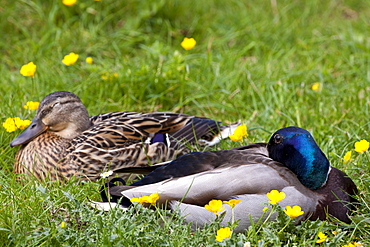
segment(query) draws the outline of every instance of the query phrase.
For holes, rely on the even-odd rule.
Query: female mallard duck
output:
[[[115,170],[127,166],[146,166],[152,163],[168,161],[189,152],[188,144],[201,143],[211,145],[228,136],[238,124],[220,126],[219,122],[210,119],[200,118],[182,114],[161,112],[154,113],[118,112],[108,113],[95,116],[89,118],[86,108],[75,94],[69,92],[62,91],[49,94],[43,99],[31,124],[24,132],[11,142],[10,146],[22,145],[16,156],[15,173],[29,173],[40,179],[48,177],[53,180],[75,176],[82,176],[89,179],[97,179],[100,173],[108,169]]]
[[[121,204],[127,206],[129,199],[151,194],[157,192],[161,198],[156,202],[160,205],[166,204],[169,208],[179,208],[186,221],[191,222],[195,225],[202,226],[214,219],[215,215],[205,209],[205,205],[212,199],[227,201],[231,199],[243,199],[234,209],[235,220],[240,219],[236,231],[244,231],[250,224],[250,215],[253,220],[258,220],[261,216],[268,200],[265,194],[273,190],[278,190],[286,193],[286,198],[279,203],[281,207],[299,205],[305,213],[298,218],[298,222],[307,218],[325,220],[328,214],[344,222],[349,222],[348,216],[356,200],[352,197],[357,191],[355,184],[344,172],[330,166],[328,159],[320,149],[309,132],[297,127],[288,127],[279,130],[273,135],[268,143],[259,143],[229,150],[187,154],[169,163],[158,168],[145,177],[130,186],[117,186],[109,188],[109,192],[115,201],[121,197]],[[227,225],[231,220],[231,208],[224,205],[226,213],[222,224]],[[98,203],[98,207],[107,205]]]

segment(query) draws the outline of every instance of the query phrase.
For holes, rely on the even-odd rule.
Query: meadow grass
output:
[[[319,245],[338,246],[356,242],[370,245],[370,200],[369,153],[354,153],[351,162],[343,163],[341,159],[347,151],[352,150],[355,142],[364,139],[369,140],[370,48],[370,2],[360,0],[264,1],[187,1],[133,1],[79,1],[73,6],[64,6],[61,1],[24,0],[20,1],[0,0],[0,20],[2,61],[0,65],[2,105],[0,115],[2,123],[9,117],[33,118],[34,112],[21,108],[28,101],[39,101],[47,94],[60,90],[71,91],[78,95],[92,115],[112,111],[173,111],[212,118],[227,122],[243,121],[249,128],[249,139],[243,144],[267,141],[272,132],[282,127],[294,125],[310,130],[333,166],[346,172],[358,186],[360,206],[352,218],[353,224],[315,221],[287,227],[282,234],[279,230],[285,224],[284,219],[252,227],[243,234],[233,234],[230,239],[220,244],[215,241],[215,234],[218,228],[217,221],[206,228],[194,231],[177,215],[161,210],[150,211],[138,207],[126,212],[115,210],[108,213],[97,212],[86,204],[89,199],[98,200],[101,183],[78,183],[71,181],[65,184],[53,182],[41,182],[29,177],[24,184],[18,183],[12,171],[15,154],[18,148],[10,148],[9,144],[21,131],[10,133],[1,128],[0,181],[0,243],[6,246],[241,246],[248,241],[254,246],[314,246],[319,231],[328,234],[329,240]],[[35,78],[24,77],[19,72],[21,66],[31,61],[38,65]],[[186,51],[179,45],[184,37],[194,37],[198,43],[192,50]],[[80,55],[76,64],[66,67],[61,61],[70,51]],[[213,149],[227,149],[241,144],[228,140]],[[317,81],[322,86],[318,92],[310,88]],[[92,65],[84,61],[89,55],[95,60]]]

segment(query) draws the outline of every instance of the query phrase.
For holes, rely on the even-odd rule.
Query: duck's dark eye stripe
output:
[[[63,101],[57,103],[64,104],[79,102],[76,100],[66,100],[68,101]],[[55,104],[54,103],[54,105],[55,105]]]
[[[52,110],[49,108],[47,109],[43,109],[41,112],[42,115],[46,115]]]

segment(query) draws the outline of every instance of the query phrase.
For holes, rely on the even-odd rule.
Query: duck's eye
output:
[[[40,114],[45,115],[49,114],[56,105],[60,103],[56,103],[52,105],[47,107],[40,112],[42,113]]]
[[[60,104],[61,103],[57,102],[53,104],[51,108],[53,108]]]
[[[283,137],[281,135],[277,134],[274,136],[274,142],[277,143],[281,143],[283,141]]]
[[[48,114],[50,114],[48,113],[52,110],[49,108],[45,109],[44,108],[41,112],[41,115],[45,115],[44,116]]]

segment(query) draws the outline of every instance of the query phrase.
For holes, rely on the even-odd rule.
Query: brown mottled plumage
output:
[[[77,96],[72,93],[63,91],[50,94],[43,99],[31,124],[22,134],[12,141],[11,146],[22,145],[16,156],[15,172],[22,174],[31,174],[40,179],[48,177],[53,180],[78,176],[93,180],[98,178],[101,172],[109,170],[116,170],[128,166],[146,166],[153,163],[168,161],[189,152],[187,144],[202,143],[212,145],[231,133],[238,124],[226,126],[219,126],[219,122],[209,119],[195,117],[183,114],[160,112],[151,113],[121,112],[106,113],[89,118],[87,110]]]

